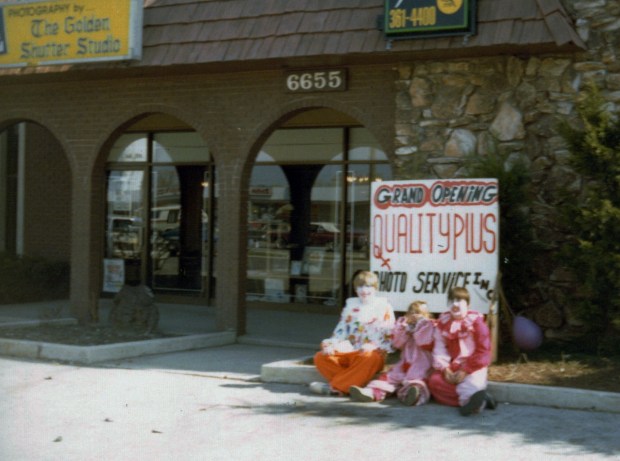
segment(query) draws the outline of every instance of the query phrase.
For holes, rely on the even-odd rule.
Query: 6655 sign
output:
[[[291,71],[285,73],[285,83],[287,92],[304,92],[345,91],[347,87],[347,76],[346,69],[322,69],[318,70],[313,70]]]

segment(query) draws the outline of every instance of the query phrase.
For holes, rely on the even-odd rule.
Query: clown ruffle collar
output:
[[[475,311],[469,311],[463,320],[454,320],[450,312],[445,312],[440,315],[438,319],[437,326],[443,337],[450,339],[464,338],[474,331],[474,323],[483,315]]]

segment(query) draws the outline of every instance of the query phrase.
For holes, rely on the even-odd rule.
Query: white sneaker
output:
[[[332,389],[327,383],[323,382],[313,382],[309,384],[309,388],[312,393],[320,395],[328,395],[326,396],[335,395],[339,395],[339,392]]]
[[[351,386],[349,389],[349,394],[351,399],[360,402],[370,402],[374,401],[374,394],[372,389],[355,386]]]

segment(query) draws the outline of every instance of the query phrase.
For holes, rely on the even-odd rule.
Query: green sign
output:
[[[420,36],[467,34],[473,33],[475,28],[475,0],[385,0],[385,9],[384,33],[391,38],[404,38]]]

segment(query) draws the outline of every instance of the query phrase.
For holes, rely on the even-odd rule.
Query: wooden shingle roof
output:
[[[329,62],[342,64],[408,58],[442,58],[510,53],[515,54],[573,50],[586,47],[575,30],[572,19],[563,7],[560,0],[477,0],[477,33],[470,37],[456,36],[388,41],[378,27],[378,17],[384,13],[384,0],[144,0],[143,53],[141,61],[127,63],[81,64],[45,68],[50,72],[84,69],[143,69],[176,66],[208,66],[220,69],[233,66],[240,68],[268,67],[275,65],[297,65]],[[45,71],[0,69],[0,75]]]
[[[383,13],[384,0],[145,0],[144,42],[142,66],[157,66],[161,65],[305,58],[330,56],[375,55],[415,52],[434,55],[438,52],[449,55],[503,52],[533,52],[574,47],[585,48],[560,0],[478,0],[478,32],[466,40],[461,36],[446,38],[429,38],[388,42],[377,26],[377,17]]]

